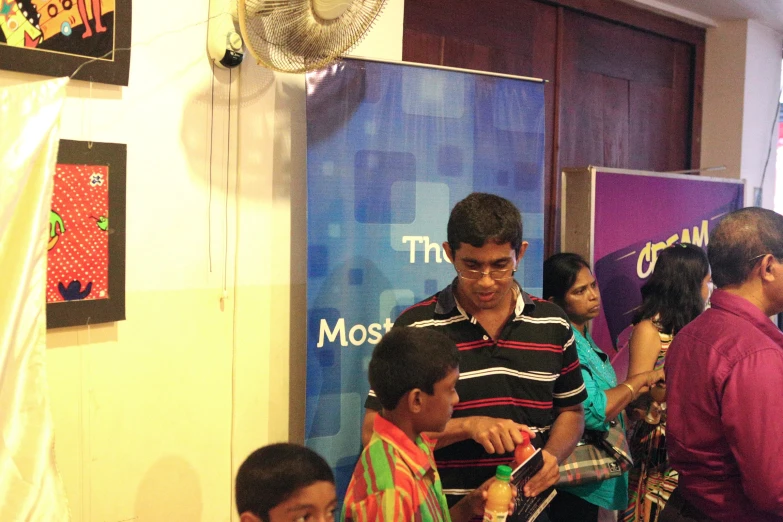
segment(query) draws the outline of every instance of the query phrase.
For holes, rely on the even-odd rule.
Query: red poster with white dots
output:
[[[57,164],[56,169],[50,217],[48,252],[47,303],[82,300],[108,299],[108,258],[109,167],[105,165],[85,165]]]

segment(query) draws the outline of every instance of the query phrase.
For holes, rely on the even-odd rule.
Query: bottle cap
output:
[[[506,465],[499,465],[496,470],[495,478],[500,481],[508,482],[510,479],[512,473],[512,469]]]
[[[522,442],[518,445],[520,445],[524,446],[530,444],[530,436],[527,432],[521,431],[520,432],[522,438]]]

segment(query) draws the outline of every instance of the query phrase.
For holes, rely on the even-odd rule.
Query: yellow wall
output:
[[[303,438],[306,245],[304,76],[277,74],[261,69],[248,58],[237,72],[217,71],[212,93],[212,68],[206,57],[208,0],[134,0],[131,74],[128,88],[71,81],[63,119],[62,138],[128,143],[126,292],[127,320],[118,323],[50,330],[47,337],[47,363],[56,433],[56,455],[74,521],[234,521],[232,481],[236,468],[250,451],[268,442]],[[403,0],[391,0],[370,34],[355,52],[360,56],[401,59]],[[37,76],[0,71],[0,86],[38,80]]]

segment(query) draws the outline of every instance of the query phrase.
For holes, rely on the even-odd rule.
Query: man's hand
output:
[[[481,416],[475,416],[464,418],[465,428],[470,438],[482,445],[487,453],[494,454],[501,454],[514,451],[515,446],[523,442],[521,431],[529,433],[532,439],[537,435],[526,426],[508,419],[504,419]]]
[[[525,485],[523,491],[525,496],[529,497],[536,496],[557,482],[559,477],[559,465],[556,457],[545,450],[542,450],[542,454],[544,465]]]

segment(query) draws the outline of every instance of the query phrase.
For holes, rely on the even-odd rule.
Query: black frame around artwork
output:
[[[113,52],[101,60],[94,57],[33,48],[25,48],[0,44],[0,69],[57,77],[71,76],[75,79],[115,85],[128,86],[130,61],[132,0],[115,0]]]
[[[106,165],[109,169],[109,251],[108,256],[109,272],[108,277],[109,299],[97,299],[47,303],[47,328],[87,325],[125,320],[125,249],[126,213],[125,203],[127,146],[123,144],[60,140],[57,164]]]

